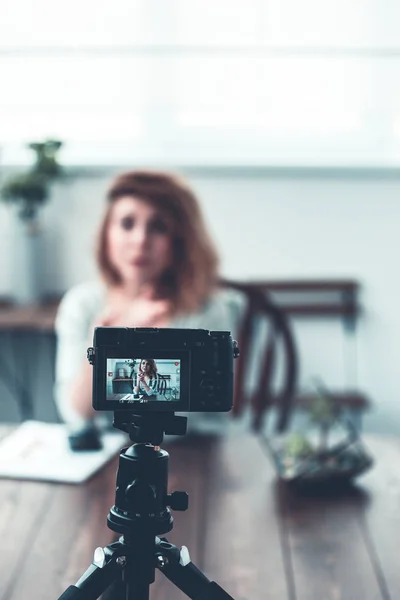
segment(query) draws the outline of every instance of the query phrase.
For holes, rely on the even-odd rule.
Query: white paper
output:
[[[36,421],[26,421],[0,442],[0,477],[71,483],[80,483],[85,481],[103,466],[120,451],[123,446],[131,443],[127,435],[122,432],[114,431],[102,433],[103,448],[98,451],[84,451],[74,452],[69,448],[68,437],[68,431],[65,425],[44,423]]]

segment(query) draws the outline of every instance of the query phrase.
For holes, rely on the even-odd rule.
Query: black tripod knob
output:
[[[167,494],[167,505],[172,509],[178,511],[184,511],[188,509],[189,498],[187,492],[176,491],[171,494]]]

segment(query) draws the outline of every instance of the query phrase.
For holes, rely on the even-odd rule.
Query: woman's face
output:
[[[145,374],[149,372],[150,368],[150,362],[144,359],[141,362],[140,370]]]
[[[125,196],[115,201],[111,210],[107,234],[107,243],[108,255],[110,262],[120,275],[124,283],[138,285],[156,283],[163,274],[172,264],[172,225],[161,212],[144,201],[135,197]]]

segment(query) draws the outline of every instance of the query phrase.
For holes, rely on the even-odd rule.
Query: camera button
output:
[[[204,378],[206,379],[202,379],[200,383],[200,388],[204,390],[213,390],[214,388],[214,382],[212,378]]]

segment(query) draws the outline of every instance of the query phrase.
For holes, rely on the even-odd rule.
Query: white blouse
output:
[[[105,309],[106,299],[106,288],[100,281],[95,281],[80,284],[70,289],[63,298],[58,309],[55,326],[57,338],[57,351],[56,356],[54,396],[60,416],[72,429],[78,429],[85,425],[85,420],[70,406],[69,391],[75,376],[80,372],[82,363],[86,358],[87,349],[94,342],[90,338],[91,333],[90,329],[96,317]],[[210,330],[231,331],[233,338],[237,339],[238,331],[241,317],[244,311],[245,300],[243,295],[233,290],[224,290],[217,291],[204,306],[196,313],[175,318],[168,326],[179,328],[201,328]],[[206,420],[226,420],[226,413],[192,413],[189,417],[190,425]],[[99,422],[102,420],[99,412]]]

